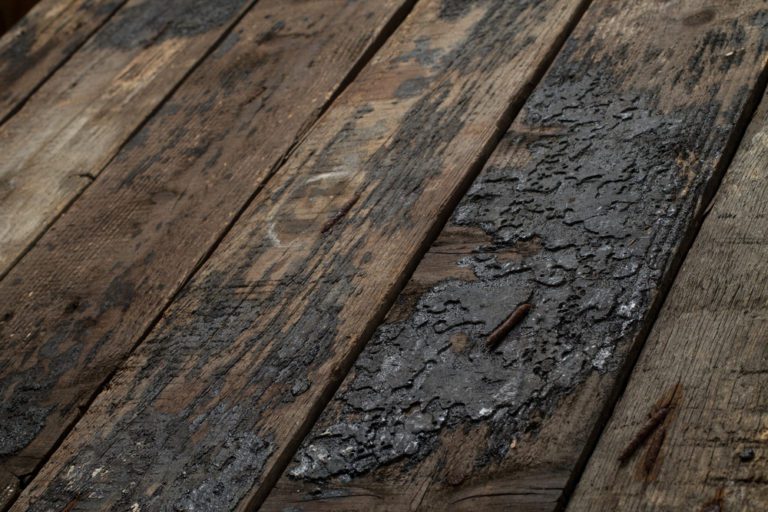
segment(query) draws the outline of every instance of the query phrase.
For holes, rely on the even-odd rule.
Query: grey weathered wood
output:
[[[111,375],[216,243],[239,212],[276,169],[291,148],[413,4],[408,0],[390,0],[372,3],[341,0],[262,0],[130,141],[101,175],[0,283],[0,460],[5,469],[22,478],[35,470],[81,414],[105,380]]]
[[[318,122],[240,218],[226,238],[112,380],[17,502],[15,510],[61,508],[73,500],[82,508],[154,510],[168,508],[219,510],[252,508],[263,498],[341,379],[452,208],[559,47],[580,13],[582,3],[565,0],[537,2],[422,0],[372,60]]]
[[[43,0],[39,2],[0,39],[0,124],[8,119],[38,87],[54,73],[117,9],[124,4],[126,0]]]
[[[768,97],[765,98],[748,131],[666,301],[624,393],[605,430],[569,505],[571,511],[640,510],[768,511],[768,325]],[[665,421],[666,437],[649,472],[643,465],[648,458],[649,443],[644,443],[627,465],[619,465],[616,456],[633,437],[651,409],[677,386],[678,394]]]
[[[753,94],[766,65],[768,34],[763,2],[637,1],[594,1],[426,257],[310,434],[262,510],[554,510],[575,471],[633,346],[643,340],[679,255],[702,215],[702,202],[712,190],[754,104]],[[494,351],[486,350],[487,335],[524,302],[533,309]]]
[[[90,184],[126,141],[175,87],[256,0],[129,0],[126,4],[106,23],[30,98],[18,112],[0,127],[0,144],[3,154],[0,164],[0,276],[4,275],[67,206]]]

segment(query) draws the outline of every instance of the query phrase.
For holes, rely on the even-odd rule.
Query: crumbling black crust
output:
[[[303,444],[287,473],[296,480],[321,481],[334,477],[341,483],[404,458],[406,468],[418,463],[436,448],[440,432],[486,422],[491,425],[487,450],[475,463],[480,466],[503,457],[514,439],[539,427],[537,418],[552,413],[560,398],[570,393],[592,373],[614,371],[623,362],[612,357],[622,343],[629,342],[648,318],[651,302],[669,270],[670,259],[693,220],[697,203],[713,175],[715,155],[722,149],[749,93],[747,87],[725,108],[713,101],[668,114],[659,110],[659,90],[618,91],[626,75],[638,70],[617,67],[623,58],[620,48],[609,58],[588,64],[589,56],[571,60],[577,45],[572,38],[550,72],[528,101],[517,131],[510,131],[451,219],[453,226],[481,228],[492,240],[456,263],[473,271],[476,281],[450,280],[437,284],[420,297],[410,318],[381,326],[356,363],[347,381]],[[532,303],[533,311],[492,354],[484,350],[484,337],[521,303]],[[728,34],[714,30],[703,41],[698,60],[719,53]],[[499,255],[519,250],[522,245],[541,249],[518,260],[506,261]],[[458,353],[452,348],[452,336],[467,335],[469,347]],[[703,75],[695,72],[684,85],[692,89]],[[738,58],[720,63],[721,71],[741,62]]]

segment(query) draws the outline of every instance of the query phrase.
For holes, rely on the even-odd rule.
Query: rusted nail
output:
[[[725,495],[725,491],[723,487],[719,487],[716,492],[714,498],[713,498],[702,505],[700,512],[721,512],[723,508],[723,503]]]
[[[338,213],[324,224],[321,230],[321,234],[325,234],[332,229],[334,225],[340,221],[344,216],[346,216],[354,205],[360,198],[360,194],[358,193],[340,209]]]
[[[653,434],[656,429],[664,420],[667,416],[670,410],[669,406],[665,406],[656,411],[637,433],[620,455],[619,458],[620,463],[624,464],[629,460],[641,445]]]
[[[652,436],[643,461],[643,469],[646,476],[650,475],[653,470],[666,435],[666,429],[661,425]]]
[[[521,305],[516,309],[498,326],[489,334],[486,343],[487,350],[493,350],[527,314],[531,308],[530,304],[525,303]]]
[[[80,495],[78,493],[78,495],[68,502],[67,505],[63,508],[61,512],[68,512],[72,511],[79,500],[80,499]]]

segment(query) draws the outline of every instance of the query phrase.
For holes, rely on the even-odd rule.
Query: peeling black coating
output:
[[[241,233],[230,238],[246,242],[223,252],[227,261],[214,257],[178,297],[156,330],[136,350],[142,366],[128,377],[116,374],[113,383],[129,377],[130,383],[112,405],[97,401],[98,415],[109,419],[109,433],[94,432],[88,450],[74,454],[34,505],[40,509],[61,507],[78,494],[94,495],[94,501],[150,510],[186,500],[204,509],[211,502],[221,509],[234,508],[263,476],[264,464],[278,447],[269,439],[250,439],[227,445],[232,433],[252,432],[281,404],[311,390],[307,376],[328,360],[339,341],[339,316],[352,293],[359,293],[352,283],[359,273],[370,270],[372,258],[363,238],[352,241],[341,252],[330,237],[319,237],[305,249],[308,259],[282,272],[280,285],[263,292],[253,276],[253,262],[274,243],[259,230],[253,240]],[[507,5],[504,0],[496,0],[486,15],[465,45],[448,53],[432,52],[434,74],[421,85],[425,93],[411,105],[404,120],[365,164],[364,179],[356,192],[371,191],[354,208],[372,212],[368,218],[349,216],[343,229],[356,230],[363,221],[392,230],[412,229],[407,209],[417,201],[425,186],[446,164],[444,142],[457,139],[471,110],[483,102],[475,93],[477,85],[464,82],[460,92],[450,90],[454,84],[441,79],[441,72],[459,70],[463,76],[479,76],[511,59],[532,41],[506,47],[518,26],[515,21],[528,9],[536,9],[534,1]],[[272,201],[286,193],[309,197],[335,193],[305,183],[307,177],[336,168],[338,154],[353,143],[358,120],[368,115],[380,115],[365,103],[326,146],[297,164],[302,173],[287,176],[245,214],[250,219],[268,217]],[[168,414],[158,409],[171,398],[157,399],[183,381],[192,383],[204,380],[206,387],[197,394],[187,391],[184,409]],[[232,376],[238,364],[257,353],[260,361],[241,376]],[[238,460],[244,449],[247,462],[228,469],[216,466],[221,458]],[[216,498],[209,474],[219,471],[225,494]],[[288,225],[301,223],[288,209],[281,212],[280,221]],[[225,389],[233,384],[248,392],[224,397]],[[473,138],[473,152],[478,153],[485,139]],[[146,497],[146,491],[159,481],[166,483]],[[311,299],[297,312],[307,290],[311,290]],[[489,125],[498,121],[486,112],[482,121]],[[260,269],[265,280],[278,270]],[[129,402],[131,414],[116,415]],[[109,475],[99,476],[101,467],[109,467]],[[114,289],[132,294],[117,282]],[[399,57],[421,59],[424,53]],[[498,115],[507,107],[499,101]],[[424,126],[440,127],[425,131]]]
[[[166,0],[161,2],[148,0],[144,2],[127,4],[116,15],[114,21],[103,27],[94,37],[94,44],[98,46],[128,49],[156,44],[169,39],[191,37],[204,33],[230,22],[240,9],[251,0]]]
[[[486,451],[476,462],[479,466],[505,455],[512,440],[538,427],[530,413],[549,414],[561,397],[571,392],[591,374],[615,370],[620,362],[613,357],[619,346],[638,332],[649,311],[652,297],[665,277],[671,257],[692,220],[698,199],[713,174],[712,156],[723,149],[739,108],[723,109],[716,100],[717,89],[712,89],[712,100],[670,113],[659,111],[659,90],[616,91],[633,69],[617,72],[619,65],[609,59],[589,64],[571,57],[576,46],[572,39],[543,82],[529,99],[522,119],[500,144],[501,148],[464,198],[450,222],[455,226],[479,228],[492,239],[456,263],[473,271],[475,281],[446,280],[421,295],[410,318],[381,326],[354,366],[354,370],[302,446],[288,472],[294,478],[319,481],[335,476],[342,482],[403,458],[413,465],[436,448],[441,431],[486,421],[491,427]],[[525,302],[536,304],[535,310],[516,328],[517,334],[492,355],[483,350],[483,335],[501,322],[515,305]],[[466,348],[458,351],[451,346],[453,336],[467,336]],[[711,31],[703,45],[711,47],[721,36]],[[745,90],[736,100],[740,108],[748,95]],[[618,48],[614,55],[619,63],[624,59]]]
[[[71,15],[73,20],[77,20],[74,28],[65,41],[52,39],[43,44],[39,44],[39,33],[45,28],[35,24],[30,16],[26,16],[19,20],[14,30],[19,34],[13,43],[5,47],[0,53],[0,81],[5,85],[0,92],[0,100],[5,101],[10,100],[14,94],[12,86],[30,70],[54,50],[58,50],[65,58],[77,50],[90,33],[79,29],[83,19],[93,18],[99,20],[108,18],[111,14],[123,4],[124,0],[116,0],[100,1],[94,0],[82,3],[77,13]],[[64,49],[56,46],[64,44]]]

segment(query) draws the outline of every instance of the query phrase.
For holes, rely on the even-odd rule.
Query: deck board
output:
[[[763,2],[732,2],[720,9],[702,9],[699,1],[659,2],[594,1],[426,257],[310,434],[261,510],[554,510],[581,462],[624,364],[646,335],[668,284],[754,106],[766,67],[767,34],[762,24]],[[486,336],[520,305],[530,303],[531,311],[496,350],[486,351]]]
[[[82,45],[127,0],[42,0],[36,5],[0,39],[0,125],[12,116],[30,96],[62,65],[79,49]]]
[[[364,3],[341,0],[262,0],[237,26],[229,37],[189,78],[130,141],[101,175],[0,283],[0,416],[15,422],[0,422],[0,459],[7,470],[20,477],[33,472],[86,408],[90,400],[159,316],[165,306],[205,258],[243,208],[275,170],[295,144],[402,17],[412,3],[406,0]]]
[[[181,0],[159,1],[130,0],[85,43],[0,129],[0,144],[5,156],[0,163],[0,276],[5,275],[12,266],[68,205],[91,184],[126,141],[167,97],[175,87],[207,54],[214,45],[256,0]]]
[[[372,60],[316,124],[259,195],[146,339],[102,392],[14,506],[14,510],[60,508],[74,501],[78,507],[160,509],[172,507],[212,509],[249,508],[265,495],[347,369],[464,190],[557,50],[580,12],[580,3],[556,0],[518,3],[486,0],[468,3],[421,1]]]
[[[762,0],[126,0],[44,0],[0,43],[0,345],[0,510],[261,510],[282,512],[442,510],[745,510],[768,509],[766,374],[766,159],[768,96],[755,114],[768,80],[768,9]],[[625,448],[651,416],[657,420],[631,453]]]
[[[768,95],[755,116],[663,308],[620,401],[577,488],[568,510],[732,510],[755,511],[768,508],[768,379],[768,163]],[[662,402],[673,388],[678,394],[661,426],[666,433],[654,461],[650,441],[643,443],[626,465],[620,465],[617,456],[647,420],[647,414]]]

